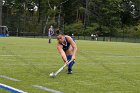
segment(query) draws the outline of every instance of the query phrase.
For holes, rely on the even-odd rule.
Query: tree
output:
[[[2,1],[4,0],[0,0],[0,25],[2,25],[2,4],[3,2]]]
[[[75,34],[80,35],[81,35],[85,33],[91,34],[89,33],[97,33],[94,31],[98,31],[100,33],[104,33],[104,35],[108,34],[110,36],[115,36],[117,31],[122,27],[122,29],[128,26],[134,26],[138,24],[139,24],[140,16],[140,0],[5,0],[5,4],[3,6],[3,23],[4,25],[8,25],[12,31],[16,31],[17,29],[22,32],[32,32],[41,33],[45,30],[46,31],[50,25],[54,25],[56,29],[59,25],[64,30],[66,25],[66,30],[70,26],[71,26],[79,30],[75,32]],[[74,28],[72,31],[74,32]],[[70,32],[66,31],[66,33]],[[81,29],[78,28],[81,27]]]
[[[120,2],[119,0],[92,0],[94,1],[90,2],[89,8],[90,14],[91,23],[94,22],[99,24],[99,27],[102,33],[109,33],[111,37],[112,34],[113,36],[114,31],[115,33],[114,29],[118,27],[119,27],[120,19],[120,8],[118,6]],[[107,29],[103,29],[107,27],[109,29],[105,30]]]

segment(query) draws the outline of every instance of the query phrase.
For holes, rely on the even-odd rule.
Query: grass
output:
[[[34,85],[38,85],[66,93],[140,93],[140,44],[138,43],[105,42],[95,41],[90,41],[78,40],[76,41],[78,48],[76,63],[73,68],[73,74],[71,75],[66,74],[67,69],[65,69],[54,78],[49,78],[49,73],[58,70],[63,64],[62,60],[56,49],[56,41],[54,38],[51,44],[49,44],[47,39],[26,38],[12,37],[6,38],[0,38],[0,75],[4,75],[22,81],[16,82],[18,81],[12,81],[4,78],[0,78],[0,83],[8,85],[18,89],[23,90],[29,93],[46,93],[48,92],[33,86]],[[9,93],[5,89],[0,89],[0,93]]]

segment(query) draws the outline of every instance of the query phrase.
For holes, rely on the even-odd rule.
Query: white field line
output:
[[[13,58],[6,58],[2,57],[4,58],[0,58],[0,60],[7,60],[10,61],[8,60],[12,61],[10,60],[15,61],[17,60]]]
[[[63,92],[51,89],[49,89],[49,88],[37,85],[31,85],[33,86],[40,89],[53,93],[63,93]]]
[[[36,66],[55,66],[57,65],[52,65],[45,63],[47,64],[40,64],[42,63],[35,64],[31,63],[33,64],[26,63],[28,64],[24,64],[20,63],[22,64],[17,63],[19,64],[16,64],[12,63],[14,64],[8,63],[4,64],[2,64],[4,68],[5,65],[5,67],[14,66],[32,66],[30,65]],[[51,68],[52,68],[52,67],[48,67]],[[0,68],[2,68],[1,66]],[[55,67],[53,67],[53,68],[54,68]]]
[[[0,57],[0,62],[6,61],[7,63],[7,61],[14,62],[18,60],[10,59],[6,59],[8,58],[2,59]]]
[[[17,56],[21,56],[19,55],[0,55],[0,56],[4,57],[8,57]]]
[[[121,55],[111,55],[113,56],[107,55],[102,56],[105,57],[118,57],[131,58],[140,58],[140,56],[129,56],[123,55],[125,56]]]
[[[80,52],[87,54],[90,53],[101,54],[103,54],[98,57],[103,57],[101,56],[106,57],[128,57],[126,58],[130,57],[134,58],[132,57],[136,58],[140,58],[140,56],[138,55],[135,56],[131,55],[124,55],[118,54],[108,53],[95,51],[90,50],[92,51],[85,51],[81,50]],[[96,54],[95,56],[97,57]]]
[[[9,77],[4,75],[0,75],[0,78],[8,79],[9,80],[18,82],[22,80],[18,80],[14,78]]]
[[[0,83],[0,88],[4,88],[3,89],[11,91],[13,93],[28,93],[21,90],[17,89],[7,85],[3,84]]]
[[[119,62],[109,63],[110,62],[105,62],[102,64],[115,65],[140,65],[140,63],[138,62],[125,62],[127,63],[121,62],[123,63]],[[78,63],[76,64],[89,65],[95,65],[99,63],[97,62],[98,63],[94,63],[94,60],[93,62],[89,62],[88,64],[88,62],[82,63]]]

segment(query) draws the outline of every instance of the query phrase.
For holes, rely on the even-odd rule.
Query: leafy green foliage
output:
[[[33,29],[32,26],[28,25],[29,26],[25,27],[25,21],[29,21],[27,23],[33,24],[37,24],[38,25],[40,29],[36,29],[35,32],[42,32],[44,31],[39,31],[37,30],[42,30],[46,24],[48,29],[49,25],[54,25],[55,28],[61,27],[62,28],[66,28],[64,29],[67,34],[74,33],[77,35],[88,35],[92,33],[94,33],[95,29],[100,29],[100,32],[106,33],[110,33],[110,35],[115,35],[117,30],[118,32],[120,29],[121,27],[122,31],[126,26],[130,27],[137,26],[138,23],[139,25],[140,15],[140,1],[138,0],[74,0],[76,1],[70,0],[30,0],[32,1],[25,0],[27,1],[21,0],[5,0],[5,4],[3,6],[3,17],[4,15],[3,23],[4,25],[8,25],[11,30],[11,27],[13,31],[18,28],[19,30],[26,31],[24,32],[29,31],[30,28]],[[38,9],[39,10],[35,11],[33,10],[36,5]],[[96,24],[99,26],[97,27],[91,26],[93,25],[91,24]],[[30,21],[30,19],[34,19],[35,17],[35,21]],[[46,19],[50,16],[49,20]],[[134,34],[132,32],[130,35]],[[27,29],[22,29],[22,28],[26,28]],[[11,23],[15,22],[15,24]]]

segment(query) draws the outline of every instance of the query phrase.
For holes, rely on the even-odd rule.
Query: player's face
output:
[[[59,42],[59,43],[63,43],[64,41],[64,36],[63,35],[59,35],[58,34],[57,39]]]

